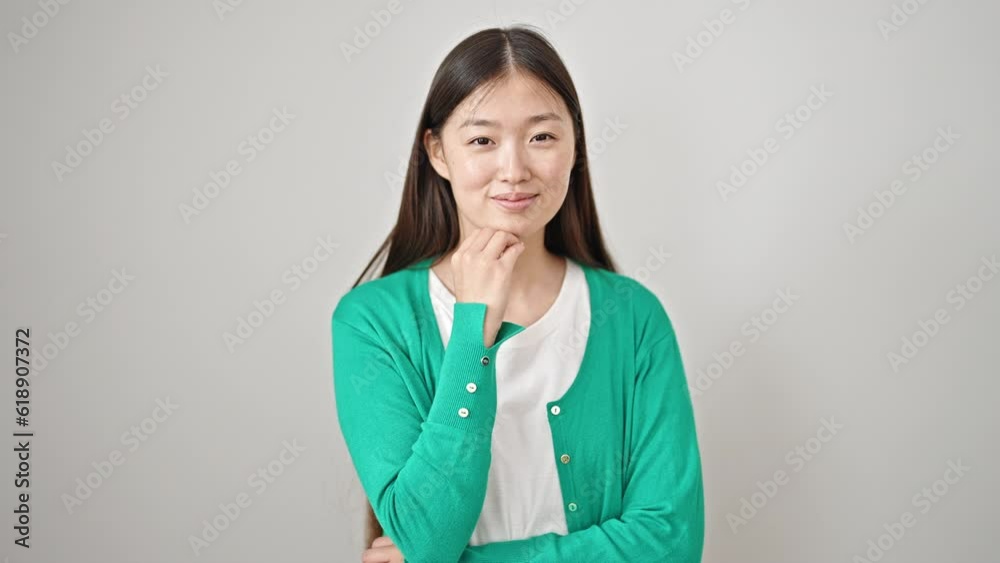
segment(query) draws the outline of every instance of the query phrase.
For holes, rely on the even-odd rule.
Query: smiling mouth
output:
[[[538,194],[532,194],[525,196],[519,196],[515,199],[505,199],[498,197],[491,198],[499,207],[507,211],[521,211],[533,205],[538,198]]]
[[[513,194],[509,195],[494,196],[492,199],[499,201],[515,202],[533,198],[539,194]]]

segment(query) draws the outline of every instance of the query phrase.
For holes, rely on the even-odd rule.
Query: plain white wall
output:
[[[1000,198],[996,190],[998,50],[996,2],[965,0],[626,2],[401,1],[386,24],[371,23],[390,1],[332,2],[208,2],[51,2],[2,2],[3,191],[0,206],[0,256],[7,408],[14,409],[14,328],[30,325],[37,370],[31,377],[31,550],[14,546],[14,437],[5,442],[5,555],[12,561],[165,562],[359,561],[364,499],[336,424],[332,393],[329,314],[392,226],[401,190],[394,176],[407,151],[432,74],[448,50],[476,29],[525,21],[544,28],[568,64],[582,98],[602,224],[622,272],[642,280],[662,298],[678,332],[695,403],[706,485],[706,562],[856,562],[909,511],[901,539],[881,538],[885,562],[987,561],[994,557],[997,416],[1000,277],[982,265],[1000,253]],[[243,343],[228,345],[225,337],[277,291],[281,301]],[[718,185],[761,149],[768,159],[725,197]],[[235,160],[228,186],[202,201],[194,194]],[[191,543],[213,519],[227,526],[196,555]],[[255,154],[240,143],[273,123],[265,149]],[[343,52],[366,27],[378,33],[349,58]],[[922,345],[894,369],[906,337]],[[218,506],[249,501],[231,523]],[[780,471],[787,477],[767,495],[755,493]],[[771,309],[781,290],[795,295],[791,306]],[[87,141],[102,124],[109,130],[90,152]],[[959,460],[970,469],[959,479],[947,469]],[[252,475],[269,467],[279,475],[268,482]],[[317,269],[301,278],[289,268],[303,264]],[[753,332],[754,318],[765,318],[767,331]],[[66,146],[89,152],[76,163]],[[958,286],[971,287],[975,298],[958,297]],[[843,427],[826,435],[824,421]],[[913,157],[935,161],[919,169]],[[204,208],[186,216],[181,205]],[[800,128],[787,127],[797,110]]]

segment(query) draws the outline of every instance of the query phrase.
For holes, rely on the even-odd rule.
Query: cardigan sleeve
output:
[[[425,420],[412,395],[398,364],[409,361],[398,347],[386,346],[365,308],[341,303],[332,314],[332,330],[334,392],[339,425],[360,482],[384,531],[405,556],[407,563],[456,562],[474,531],[484,502],[491,457],[491,435],[496,416],[496,386],[494,361],[499,345],[524,328],[514,323],[503,322],[493,345],[488,348],[483,343],[486,303],[456,302],[450,339],[440,366],[435,393]]]
[[[606,563],[610,561],[647,561],[659,563],[697,563],[701,561],[704,535],[704,503],[701,465],[692,405],[677,340],[664,315],[657,324],[670,330],[654,337],[655,341],[637,351],[636,386],[629,415],[635,427],[628,447],[622,514],[590,527],[563,535],[551,533],[531,538],[466,547],[460,563],[554,563],[568,561],[579,563]]]

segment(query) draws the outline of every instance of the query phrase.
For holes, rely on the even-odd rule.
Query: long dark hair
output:
[[[575,134],[576,157],[571,173],[566,199],[557,213],[545,226],[544,245],[548,252],[573,259],[581,264],[614,272],[618,271],[604,244],[594,201],[588,163],[581,107],[574,84],[565,65],[549,41],[534,26],[515,25],[504,28],[483,29],[466,38],[450,51],[435,73],[422,112],[410,154],[396,224],[352,286],[357,287],[372,273],[378,260],[384,256],[380,277],[394,273],[426,258],[449,253],[461,243],[458,212],[449,181],[439,176],[431,165],[423,143],[425,131],[429,129],[434,136],[439,136],[445,121],[464,99],[480,87],[491,87],[513,72],[523,72],[543,82],[564,101],[571,115]],[[366,550],[384,531],[369,503],[366,527]]]

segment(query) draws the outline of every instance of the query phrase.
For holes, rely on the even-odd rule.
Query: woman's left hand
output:
[[[371,547],[363,552],[362,557],[362,563],[404,563],[404,559],[403,555],[388,536],[380,536],[374,540]]]

